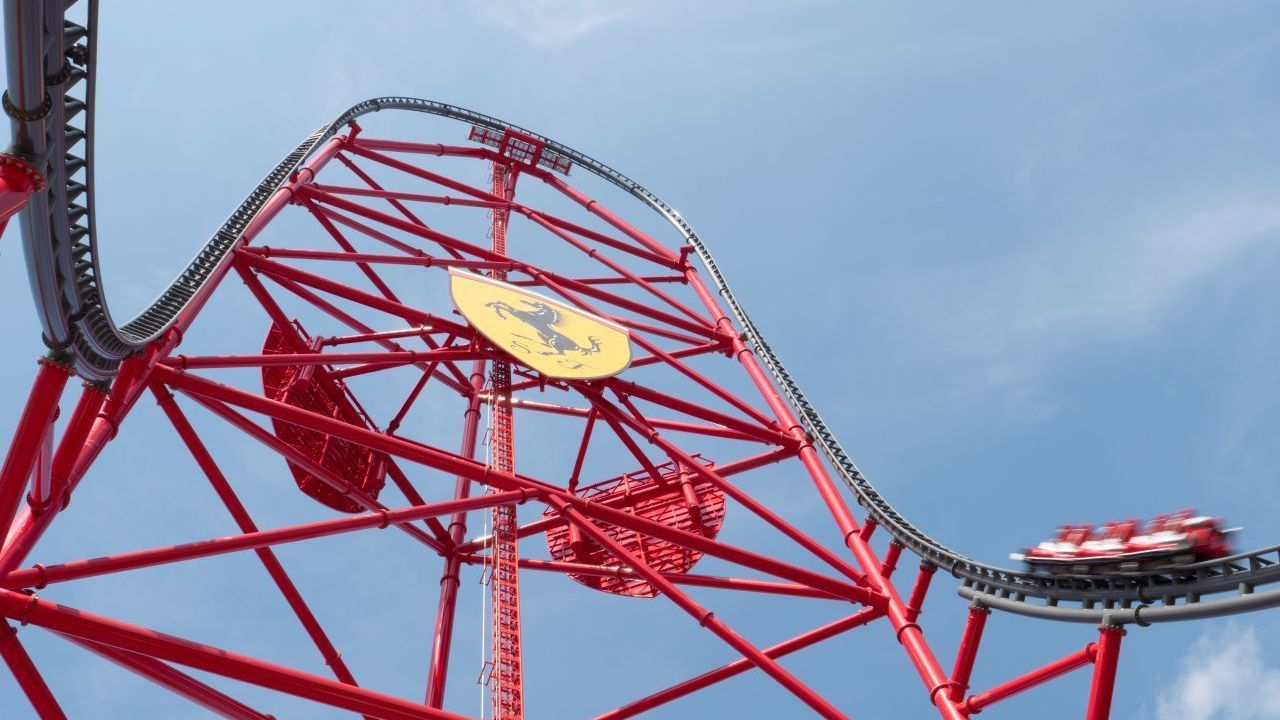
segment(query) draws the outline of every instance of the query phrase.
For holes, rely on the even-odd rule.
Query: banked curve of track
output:
[[[500,131],[512,129],[532,135],[582,168],[620,188],[666,218],[696,254],[743,333],[792,406],[811,439],[873,519],[897,541],[923,560],[961,579],[960,594],[991,608],[1057,620],[1145,624],[1239,613],[1280,605],[1280,589],[1256,589],[1280,581],[1280,545],[1139,577],[1059,578],[984,564],[950,549],[908,521],[881,495],[860,470],[746,312],[705,243],[677,212],[642,186],[609,166],[551,139],[487,115],[445,103],[406,97],[380,97],[358,103],[306,138],[268,173],[157,299],[138,316],[120,326],[113,322],[101,292],[92,214],[92,110],[96,3],[90,3],[86,25],[62,35],[87,47],[76,55],[87,87],[86,100],[67,102],[69,95],[59,89],[50,93],[56,110],[40,121],[14,121],[15,148],[43,161],[51,187],[24,211],[22,229],[31,281],[48,342],[90,380],[109,380],[120,363],[162,335],[226,259],[247,225],[316,148],[361,116],[388,109],[427,113]],[[43,87],[49,52],[59,59],[76,53],[45,36],[22,24],[50,26],[49,18],[6,12],[10,88],[26,88],[13,94],[19,102],[32,97],[31,87]],[[86,130],[57,137],[72,116],[83,115]],[[84,159],[69,152],[71,139],[85,144]],[[39,83],[19,76],[38,72]],[[18,0],[6,0],[7,5],[31,6]],[[70,180],[79,172],[84,182]]]

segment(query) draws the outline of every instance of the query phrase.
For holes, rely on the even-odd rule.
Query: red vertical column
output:
[[[466,512],[459,512],[452,516],[448,531],[453,546],[445,560],[442,576],[425,702],[429,707],[442,708],[444,699],[460,576],[461,563],[455,547],[464,541],[466,530]],[[464,416],[460,455],[471,460],[475,456],[484,379],[485,361],[477,360],[473,364],[470,380],[470,396]],[[455,500],[469,497],[471,480],[459,474],[455,482]]]
[[[10,526],[26,488],[27,480],[56,412],[59,399],[72,370],[62,363],[48,358],[41,358],[37,374],[0,471],[0,528],[6,529]]]
[[[1121,626],[1105,624],[1099,627],[1099,639],[1096,649],[1095,663],[1086,716],[1086,720],[1109,720],[1121,642],[1125,632]]]
[[[521,627],[518,569],[518,527],[516,505],[496,506],[492,511],[493,543],[490,556],[491,628],[491,652],[492,672],[490,677],[491,711],[493,720],[523,720]],[[514,473],[514,442],[510,387],[511,383],[510,364],[504,360],[494,360],[491,374],[491,409],[493,424],[491,439],[492,466],[501,472]],[[508,210],[496,207],[492,212],[492,249],[505,256]],[[510,198],[506,166],[493,163],[493,195]],[[495,270],[491,276],[504,280],[506,272]]]

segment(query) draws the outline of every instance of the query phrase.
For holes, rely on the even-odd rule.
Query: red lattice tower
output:
[[[489,582],[491,599],[490,693],[492,719],[497,720],[524,720],[520,604],[518,560],[518,523],[515,503],[494,506],[491,512],[492,542]],[[491,464],[499,472],[514,473],[514,433],[511,400],[511,369],[508,360],[496,360],[492,363],[491,392],[492,433],[490,440]],[[492,249],[497,255],[506,256],[506,229],[509,210],[494,208],[492,212]],[[507,165],[494,161],[492,169],[492,195],[509,199]],[[494,269],[490,276],[505,281],[506,272]],[[514,190],[514,176],[510,184]]]
[[[840,478],[795,414],[730,315],[735,301],[707,256],[703,267],[689,261],[694,236],[674,213],[641,187],[596,161],[484,116],[441,104],[386,97],[364,110],[409,107],[475,123],[468,144],[372,137],[354,123],[309,139],[229,222],[184,295],[173,293],[175,319],[122,364],[110,385],[86,384],[57,433],[54,423],[75,358],[60,354],[42,362],[0,474],[0,617],[0,654],[41,718],[64,717],[49,685],[28,652],[25,633],[45,630],[225,718],[309,717],[288,702],[306,702],[391,720],[467,720],[470,709],[448,694],[462,576],[488,572],[492,605],[489,702],[493,719],[514,720],[565,697],[580,699],[587,681],[616,681],[630,694],[609,708],[584,711],[594,720],[633,718],[747,673],[795,698],[789,714],[846,719],[836,704],[779,661],[872,622],[902,646],[901,670],[919,676],[923,692],[901,700],[904,715],[962,720],[1044,682],[1092,664],[1087,720],[1107,719],[1123,629],[1107,621],[1092,643],[983,692],[968,693],[989,610],[979,601],[970,608],[951,669],[944,670],[918,622],[937,567],[927,554],[904,584],[898,565],[905,548],[858,509]],[[147,395],[156,399],[171,430],[146,439],[152,445],[176,438],[194,476],[211,487],[237,532],[123,551],[106,536],[88,557],[63,561],[38,542],[79,488],[110,441],[139,427],[127,418]],[[291,666],[263,660],[275,647],[225,648],[219,637],[186,639],[157,631],[172,615],[126,621],[58,603],[64,583],[166,566],[202,593],[206,577],[196,560],[250,550],[309,644]],[[607,638],[600,656],[574,655],[561,684],[530,685],[535,636],[565,643],[587,634],[635,630],[627,621],[606,627],[566,606],[554,633],[539,633],[538,602],[521,603],[521,573],[544,573],[564,581],[555,602],[630,609],[643,602],[669,603],[678,615],[651,629],[668,650],[702,639],[732,652],[729,661],[657,689],[649,667],[623,669],[632,648]],[[326,624],[378,620],[381,587],[397,580],[307,555],[311,572],[333,581],[320,587],[295,581],[277,547],[377,529],[395,537],[413,569],[440,567],[439,593],[432,621],[401,617],[372,654],[344,653]],[[603,346],[591,333],[559,335],[530,309],[523,344],[491,342],[451,290],[458,279],[529,294],[529,309],[550,302],[627,338],[627,362],[607,373],[558,374],[539,364],[548,355],[563,369],[589,365]],[[404,698],[383,692],[382,646],[403,642],[424,661],[425,690]],[[809,628],[769,646],[746,636],[733,612],[748,597],[770,604],[762,635],[783,619]],[[128,500],[168,520],[188,477],[139,458],[130,471],[155,475],[162,492]],[[240,489],[244,445],[256,446],[251,479],[283,485],[288,508],[251,506]],[[492,416],[491,459],[476,458],[485,404]],[[584,167],[610,199],[568,181],[569,170]],[[217,627],[238,628],[244,611],[218,607]],[[166,609],[192,607],[141,588],[137,594]],[[240,682],[273,691],[244,701]],[[757,494],[781,489],[787,497],[775,507]],[[226,294],[221,318],[199,321]],[[780,241],[770,262],[795,260]],[[352,596],[360,602],[354,614],[333,609]],[[514,467],[515,432],[521,432],[521,471]],[[522,525],[515,510],[520,502],[534,506]],[[478,518],[490,517],[492,533],[477,533]],[[671,222],[645,225],[656,208]],[[838,661],[857,646],[829,650]]]

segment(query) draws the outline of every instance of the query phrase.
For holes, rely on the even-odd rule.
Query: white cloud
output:
[[[1189,656],[1182,661],[1180,673],[1171,686],[1157,698],[1156,719],[1161,720],[1280,720],[1280,668],[1268,665],[1263,658],[1259,641],[1253,629],[1235,626],[1207,632],[1192,646]]]
[[[990,296],[1001,300],[987,304],[991,314],[986,338],[988,350],[998,351],[1074,339],[1083,334],[1130,334],[1148,327],[1201,280],[1235,264],[1257,248],[1280,241],[1280,203],[1269,200],[1233,197],[1191,205],[1171,202],[1133,223],[1132,227],[1111,232],[1098,231],[1087,237],[1071,237],[1040,249],[1016,261],[1005,287],[994,287]]]
[[[958,300],[956,321],[944,329],[954,352],[978,363],[988,384],[1005,392],[1010,414],[1034,421],[1050,418],[1056,409],[1039,395],[1042,380],[1072,355],[1101,343],[1131,340],[1160,325],[1203,281],[1236,269],[1269,248],[1280,248],[1280,202],[1241,194],[1225,194],[1195,200],[1160,201],[1127,223],[1101,229],[1068,231],[981,276],[975,276],[964,289],[968,296]]]
[[[546,49],[562,47],[622,18],[635,9],[637,2],[618,0],[491,0],[482,5],[485,15],[535,46]]]

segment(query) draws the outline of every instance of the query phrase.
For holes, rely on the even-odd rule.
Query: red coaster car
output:
[[[1144,528],[1138,519],[1107,523],[1097,530],[1091,525],[1062,525],[1054,539],[1010,556],[1038,570],[1058,575],[1138,574],[1177,568],[1194,562],[1230,555],[1232,550],[1228,535],[1239,528],[1223,528],[1220,518],[1199,515],[1190,509],[1171,514],[1155,516]]]

